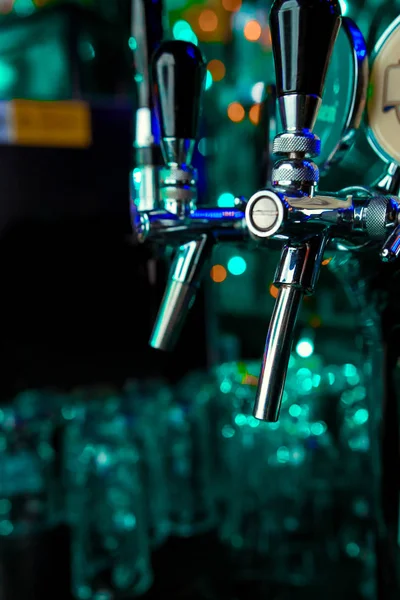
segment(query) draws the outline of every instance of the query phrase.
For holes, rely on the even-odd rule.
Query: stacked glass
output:
[[[308,358],[291,357],[280,422],[271,424],[262,423],[251,417],[258,364],[232,363],[222,365],[209,375],[193,374],[181,385],[194,402],[203,403],[208,416],[214,498],[219,510],[219,534],[236,564],[235,577],[254,580],[258,578],[298,586],[319,586],[335,578],[345,561],[358,560],[359,564],[351,568],[362,596],[368,598],[374,583],[373,554],[373,529],[367,487],[360,461],[349,453],[362,452],[368,447],[368,435],[365,425],[367,418],[362,402],[366,395],[361,372],[353,365],[325,366],[321,358],[315,355]],[[347,402],[350,397],[358,401],[351,411],[351,426],[347,409],[343,412],[343,397]]]
[[[56,451],[56,436],[62,399],[55,394],[26,391],[18,396],[12,405],[1,407],[0,412],[0,536],[28,536],[50,529],[60,523],[62,518],[62,496]]]
[[[88,402],[87,398],[65,407],[62,414],[69,420],[66,430],[64,458],[67,499],[67,518],[71,528],[71,548],[72,590],[75,597],[82,600],[107,600],[126,596],[133,597],[145,593],[151,586],[153,580],[150,559],[150,546],[145,494],[141,478],[140,456],[127,415],[121,409],[121,397],[106,394]]]
[[[72,532],[72,576],[74,597],[83,600],[104,600],[144,594],[151,586],[153,578],[150,559],[151,551],[164,543],[169,535],[188,537],[204,532],[215,525],[214,499],[212,486],[207,415],[203,404],[187,396],[182,388],[173,395],[171,389],[161,382],[133,382],[126,383],[124,392],[117,394],[107,390],[93,398],[84,390],[72,396],[62,412],[66,425],[64,455],[64,483],[67,500],[67,516]]]

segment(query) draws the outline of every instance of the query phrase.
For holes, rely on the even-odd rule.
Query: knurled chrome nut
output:
[[[383,240],[388,236],[387,225],[387,219],[388,211],[391,206],[391,198],[384,196],[374,196],[370,201],[365,211],[365,225],[370,238],[374,240]]]
[[[187,202],[191,202],[197,200],[197,191],[196,187],[192,187],[186,186],[182,187],[178,186],[165,186],[160,188],[160,194],[161,200],[166,201],[174,200]]]
[[[297,159],[293,160],[286,160],[276,164],[272,172],[272,181],[274,186],[282,182],[304,183],[316,185],[319,180],[319,171],[317,166],[310,161]]]
[[[197,178],[197,173],[195,169],[190,168],[184,169],[180,167],[171,166],[162,168],[160,172],[160,177],[161,185],[168,186],[172,186],[176,184],[185,185],[195,185]]]
[[[311,157],[319,155],[321,150],[321,143],[318,137],[312,133],[300,132],[290,133],[282,133],[276,136],[273,145],[273,153],[276,154],[302,153]]]

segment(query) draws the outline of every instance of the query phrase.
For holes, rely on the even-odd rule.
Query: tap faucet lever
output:
[[[197,204],[197,174],[192,165],[193,154],[197,135],[202,97],[206,74],[206,64],[198,47],[188,41],[164,41],[153,55],[152,64],[153,92],[154,102],[161,133],[161,147],[166,167],[161,171],[160,194],[162,207],[184,219]]]
[[[320,153],[320,140],[312,131],[318,114],[327,70],[341,22],[341,12],[338,0],[275,0],[270,12],[270,25],[275,64],[279,108],[284,131],[275,137],[273,151],[282,158],[274,164],[272,183],[276,191],[259,191],[249,201],[246,208],[246,221],[250,234],[261,241],[285,230],[289,233],[289,241],[282,253],[274,283],[279,290],[267,337],[261,374],[257,391],[254,415],[261,420],[274,421],[278,420],[295,327],[303,296],[314,292],[325,248],[329,238],[331,222],[341,218],[341,213],[347,214],[348,205],[329,196],[319,198],[314,195],[319,179],[318,167],[309,159]],[[313,221],[314,232],[310,229],[309,220]]]
[[[341,13],[339,0],[275,0],[270,13],[270,25],[275,65],[277,88],[277,95],[280,100],[280,108],[285,129],[295,131],[312,130],[321,100],[328,66],[341,22]],[[308,107],[306,111],[294,110],[291,109]]]
[[[202,97],[205,84],[206,72],[206,63],[199,48],[190,42],[174,40],[163,42],[153,56],[152,65],[153,87],[153,95],[161,131],[161,144],[165,162],[167,166],[174,166],[191,165],[198,128]]]
[[[270,24],[275,66],[279,107],[284,131],[276,136],[273,147],[274,153],[288,158],[277,163],[274,168],[272,178],[274,186],[288,188],[287,182],[291,182],[291,187],[301,192],[311,193],[319,179],[318,167],[306,159],[320,154],[320,140],[312,132],[319,111],[327,70],[341,22],[341,12],[338,0],[275,0],[270,12]]]
[[[206,64],[198,47],[187,41],[165,41],[153,55],[152,68],[154,101],[161,131],[161,146],[166,167],[161,171],[160,186],[161,204],[165,211],[164,215],[147,215],[148,219],[154,219],[155,231],[162,229],[165,239],[176,239],[179,245],[169,272],[168,281],[150,340],[150,345],[156,349],[169,351],[174,348],[188,313],[195,299],[205,265],[210,255],[215,240],[208,222],[206,218],[195,219],[197,208],[197,174],[192,165],[193,154],[197,136],[203,90],[205,86]]]

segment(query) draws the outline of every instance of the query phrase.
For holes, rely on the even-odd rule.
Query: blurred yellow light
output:
[[[211,270],[210,272],[210,276],[212,280],[216,283],[221,283],[226,280],[227,274],[227,270],[221,265],[214,265]]]
[[[199,16],[198,22],[201,30],[207,32],[212,32],[216,30],[218,26],[218,16],[213,10],[207,9],[203,10]]]
[[[224,77],[226,73],[226,69],[224,63],[221,61],[216,59],[212,59],[208,64],[208,70],[210,71],[214,81],[221,81]]]
[[[228,117],[234,122],[242,122],[245,117],[245,111],[243,107],[240,103],[236,102],[232,102],[228,107]]]
[[[261,38],[262,30],[261,26],[258,21],[254,20],[250,20],[246,25],[244,29],[244,34],[247,40],[250,41],[257,41]]]
[[[272,297],[276,299],[278,297],[279,289],[273,284],[271,284],[270,289],[270,293]]]
[[[328,264],[332,261],[332,257],[331,257],[329,258],[328,258],[322,261],[322,265],[325,266],[330,265]]]
[[[255,125],[259,124],[260,120],[261,112],[261,105],[259,104],[254,104],[251,108],[249,112],[249,118],[251,122]]]
[[[239,11],[242,5],[242,0],[222,0],[222,5],[225,10],[233,12]]]

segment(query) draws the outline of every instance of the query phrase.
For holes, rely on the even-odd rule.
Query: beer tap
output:
[[[233,240],[242,238],[245,231],[245,203],[239,200],[234,208],[226,209],[197,206],[197,174],[192,162],[196,141],[203,89],[205,85],[206,64],[198,47],[187,41],[165,41],[154,54],[152,64],[154,102],[158,117],[161,135],[161,146],[165,165],[160,174],[160,203],[157,209],[136,212],[135,227],[140,241],[149,240],[178,247],[170,271],[167,285],[150,341],[151,347],[162,350],[173,349],[188,313],[195,299],[203,271],[215,243],[222,238]]]
[[[154,0],[150,2],[146,0],[132,0],[131,38],[130,43],[134,56],[135,78],[138,104],[135,117],[135,138],[134,149],[136,166],[132,174],[131,191],[131,203],[141,210],[150,210],[159,206],[159,171],[162,166],[158,124],[155,114],[151,89],[150,61],[153,53],[162,40],[164,31],[164,13],[163,0]]]
[[[279,105],[284,131],[276,136],[274,143],[274,153],[279,156],[272,173],[272,190],[262,190],[252,196],[246,205],[246,222],[250,235],[262,243],[273,237],[286,240],[275,276],[274,284],[279,290],[267,337],[262,368],[257,391],[254,414],[256,418],[268,421],[278,420],[295,327],[303,296],[314,293],[327,243],[343,239],[347,247],[375,249],[386,240],[380,256],[384,259],[390,243],[391,252],[396,244],[393,240],[399,221],[399,204],[397,198],[377,192],[359,192],[327,193],[318,191],[319,174],[318,169],[311,159],[320,153],[320,142],[313,130],[320,106],[326,72],[341,22],[340,6],[338,0],[275,0],[271,10],[270,23],[275,64]]]

